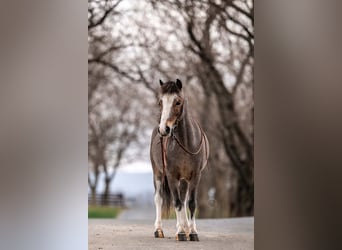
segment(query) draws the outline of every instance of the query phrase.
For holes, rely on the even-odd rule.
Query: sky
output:
[[[150,162],[144,161],[136,161],[123,166],[118,169],[123,173],[152,173],[152,167]]]
[[[110,188],[111,193],[123,193],[125,197],[130,198],[142,198],[146,200],[150,200],[154,193],[153,180],[152,167],[149,161],[136,161],[118,168],[117,173],[112,182]],[[102,193],[104,190],[104,174],[100,172],[99,178],[99,182],[97,188],[97,193]],[[90,192],[89,186],[87,191]]]

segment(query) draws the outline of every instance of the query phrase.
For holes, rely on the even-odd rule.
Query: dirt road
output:
[[[200,242],[178,242],[175,240],[176,220],[164,220],[163,225],[165,238],[161,239],[154,238],[153,233],[154,228],[153,225],[154,221],[150,218],[142,219],[124,219],[128,217],[124,213],[119,219],[106,219],[102,220],[94,219],[89,220],[88,227],[88,248],[92,250],[106,249],[170,249],[174,250],[189,249],[203,250],[212,249],[247,250],[254,249],[254,218],[220,219],[205,219],[197,220],[197,226],[199,233]]]

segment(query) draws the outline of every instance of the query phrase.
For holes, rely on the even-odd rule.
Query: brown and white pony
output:
[[[153,170],[155,193],[154,199],[156,208],[155,233],[154,234],[156,238],[164,238],[161,220],[162,210],[168,212],[173,203],[177,218],[177,224],[176,239],[182,241],[189,239],[192,241],[198,241],[198,234],[195,221],[195,212],[197,204],[197,189],[201,176],[201,172],[205,167],[207,163],[209,155],[209,145],[207,137],[202,129],[199,125],[190,115],[188,111],[188,103],[183,93],[181,81],[177,79],[176,82],[167,82],[163,83],[160,79],[160,98],[159,102],[160,110],[160,117],[159,126],[154,129],[151,140],[150,156]],[[187,205],[190,211],[189,220],[188,218]]]

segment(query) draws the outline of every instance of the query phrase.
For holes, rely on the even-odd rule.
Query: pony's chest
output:
[[[187,153],[173,140],[169,142],[166,154],[167,160],[168,165],[173,168],[190,169],[196,168],[199,162],[198,163],[198,158],[196,155],[192,155]]]

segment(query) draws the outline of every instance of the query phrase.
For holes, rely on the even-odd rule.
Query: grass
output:
[[[105,206],[89,206],[88,209],[88,218],[116,218],[121,211],[122,210],[121,208],[117,208]]]

